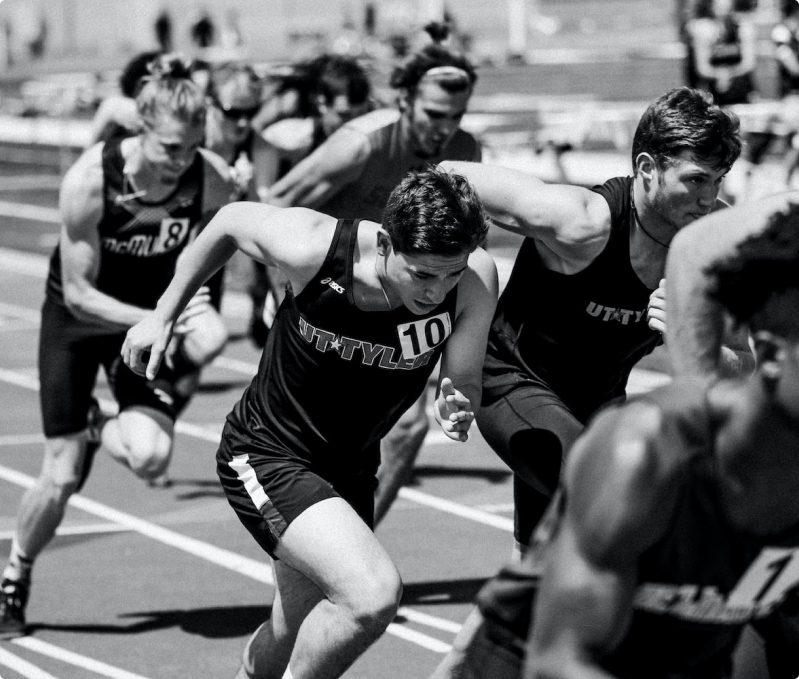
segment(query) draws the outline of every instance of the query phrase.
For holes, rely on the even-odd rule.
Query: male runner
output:
[[[687,377],[598,416],[572,448],[564,475],[563,492],[536,532],[535,545],[520,566],[510,568],[504,582],[517,581],[514,590],[490,584],[479,596],[486,621],[468,650],[461,677],[475,679],[602,677],[670,679],[721,679],[731,676],[733,652],[746,622],[761,634],[771,679],[794,679],[799,673],[799,509],[795,500],[799,487],[799,229],[799,195],[793,193],[736,208],[706,219],[709,225],[752,234],[707,271],[711,294],[732,317],[750,331],[758,364],[754,376],[713,382]]]
[[[483,400],[477,419],[484,438],[515,473],[516,539],[523,546],[542,515],[558,483],[562,459],[590,417],[604,404],[624,397],[628,376],[635,363],[660,343],[667,324],[663,279],[670,241],[680,228],[724,204],[717,200],[721,180],[741,152],[737,117],[713,104],[707,93],[680,87],[665,94],[649,106],[638,124],[632,147],[633,177],[617,177],[591,190],[567,185],[546,185],[527,174],[505,168],[449,162],[442,164],[469,178],[496,223],[525,237],[494,319],[484,367]]]
[[[305,209],[281,210],[253,203],[238,203],[221,210],[190,248],[154,312],[128,333],[122,356],[135,371],[155,375],[176,318],[199,285],[237,250],[281,268],[289,279],[285,301],[279,309],[256,377],[227,419],[218,455],[218,473],[231,505],[258,543],[274,558],[276,591],[271,617],[250,639],[237,679],[337,677],[384,631],[396,612],[401,592],[399,573],[371,531],[380,439],[423,391],[436,362],[441,358],[439,390],[434,409],[443,431],[454,440],[464,441],[473,418],[471,403],[479,401],[481,364],[497,291],[496,266],[484,250],[476,249],[487,229],[482,209],[467,181],[456,175],[433,170],[408,176],[390,195],[382,225],[370,221],[340,220]],[[146,350],[152,351],[148,364],[141,359]]]
[[[447,159],[477,161],[481,158],[480,147],[473,137],[459,128],[476,80],[475,70],[467,59],[437,44],[425,47],[392,73],[391,86],[399,91],[398,110],[384,109],[367,114],[345,125],[273,187],[265,201],[273,205],[310,207],[337,218],[362,218],[380,222],[388,196],[407,173]],[[395,429],[385,438],[381,447],[382,461],[376,503],[376,522],[380,521],[409,476],[429,426],[425,411],[426,393],[401,419]]]
[[[224,162],[213,154],[197,153],[204,135],[205,105],[203,92],[190,80],[184,63],[169,56],[157,61],[136,100],[143,127],[140,134],[96,145],[85,151],[64,177],[59,200],[63,223],[59,244],[51,260],[42,315],[39,353],[40,397],[46,442],[41,473],[34,486],[24,495],[19,511],[17,530],[0,587],[0,635],[5,637],[23,634],[33,561],[54,535],[70,497],[85,482],[94,452],[101,442],[111,455],[144,479],[154,479],[162,473],[171,458],[174,419],[191,394],[191,373],[215,356],[226,338],[224,326],[203,292],[195,298],[181,319],[168,364],[155,380],[147,381],[124,369],[118,355],[126,330],[144,317],[171,280],[176,261],[202,216],[228,202],[232,189]],[[103,365],[119,407],[119,416],[104,421],[92,393],[99,364]]]

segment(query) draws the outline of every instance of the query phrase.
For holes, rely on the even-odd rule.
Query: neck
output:
[[[635,226],[636,230],[656,248],[668,249],[672,239],[676,233],[676,229],[670,224],[656,211],[647,197],[640,177],[634,181],[632,191],[632,202]]]

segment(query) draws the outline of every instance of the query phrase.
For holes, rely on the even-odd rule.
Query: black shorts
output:
[[[230,423],[226,423],[217,455],[217,472],[229,503],[242,523],[262,548],[273,558],[278,541],[291,522],[312,505],[332,497],[340,497],[348,502],[371,530],[374,524],[374,493],[377,486],[376,468],[379,457],[379,444],[375,445],[370,457],[375,459],[375,468],[347,476],[322,472],[304,459],[288,451],[269,450],[252,442],[248,442],[236,435]],[[332,450],[329,457],[337,454]]]
[[[44,433],[47,438],[64,436],[82,431],[87,425],[87,416],[99,366],[103,366],[113,393],[121,411],[134,406],[145,406],[164,413],[174,419],[183,400],[174,392],[177,378],[172,371],[164,367],[152,382],[128,369],[121,361],[120,352],[126,333],[99,334],[98,328],[76,319],[66,307],[47,298],[43,304],[39,349],[40,400]]]
[[[515,538],[522,545],[527,545],[532,531],[542,516],[558,485],[562,464],[566,454],[585,427],[585,423],[546,384],[519,376],[516,386],[493,390],[484,390],[481,406],[475,417],[481,433],[489,445],[514,473]]]

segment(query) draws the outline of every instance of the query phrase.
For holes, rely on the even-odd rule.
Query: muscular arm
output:
[[[631,619],[633,599],[638,580],[637,564],[640,555],[664,534],[676,495],[670,469],[654,456],[652,440],[659,428],[660,416],[654,406],[640,403],[602,414],[572,449],[565,475],[566,509],[552,543],[546,548],[544,569],[536,600],[524,674],[524,679],[606,679],[610,677],[600,666],[601,659],[616,648],[627,633]]]
[[[103,197],[102,144],[98,144],[85,151],[65,175],[59,195],[59,207],[62,219],[62,225],[59,243],[64,300],[67,307],[76,318],[97,326],[99,331],[118,331],[127,329],[143,318],[147,310],[120,301],[100,291],[95,287],[100,268],[102,253],[98,227],[103,214]]]
[[[792,192],[770,197],[714,213],[695,222],[681,230],[672,242],[667,262],[666,284],[669,309],[669,322],[667,328],[667,345],[675,373],[713,376],[741,374],[750,371],[755,363],[744,335],[724,348],[725,313],[721,306],[708,295],[711,282],[705,272],[710,264],[734,253],[739,243],[764,229],[771,214],[783,208],[790,202],[799,202],[799,193]]]
[[[484,250],[478,249],[469,257],[469,266],[458,284],[458,310],[452,335],[448,339],[443,353],[439,379],[450,378],[455,389],[468,398],[472,412],[481,401],[482,368],[488,334],[498,296],[498,278],[495,263]],[[434,411],[437,422],[441,424],[446,412],[446,395],[440,382]]]
[[[570,185],[546,184],[530,174],[503,167],[459,161],[443,161],[441,168],[463,175],[472,184],[491,218],[501,227],[524,236],[538,239],[563,259],[578,262],[593,259],[605,245],[610,226],[610,210],[604,198],[593,191]]]
[[[362,174],[369,150],[367,138],[359,132],[346,127],[340,129],[310,155],[299,163],[284,177],[272,186],[267,193],[265,202],[278,207],[303,207],[316,208],[337,194],[346,186],[358,180]]]
[[[299,292],[320,267],[326,255],[336,224],[336,219],[302,209],[283,210],[254,202],[237,202],[222,208],[197,238],[183,253],[173,279],[152,313],[129,332],[123,350],[125,361],[133,370],[152,378],[156,374],[163,352],[169,341],[174,323],[182,310],[201,285],[220,268],[239,250],[256,260],[276,266],[285,274],[295,290]],[[142,353],[151,347],[153,352],[148,364],[142,363]]]

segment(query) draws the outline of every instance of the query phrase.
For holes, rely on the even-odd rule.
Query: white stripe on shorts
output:
[[[243,484],[253,503],[259,511],[266,503],[271,501],[263,488],[259,483],[254,469],[249,463],[249,457],[246,453],[240,455],[234,455],[228,464],[236,473],[238,478]]]

